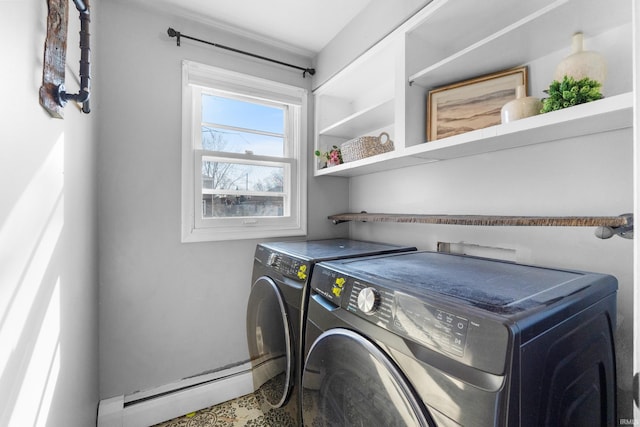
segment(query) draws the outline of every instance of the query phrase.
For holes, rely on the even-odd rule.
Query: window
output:
[[[306,133],[307,93],[304,89],[184,60],[183,67],[182,206],[182,241],[188,242],[306,235],[306,152],[303,137]]]

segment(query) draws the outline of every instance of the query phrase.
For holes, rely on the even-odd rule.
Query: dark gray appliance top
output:
[[[419,295],[433,292],[466,301],[475,306],[499,313],[519,312],[538,305],[550,303],[596,284],[601,285],[606,293],[616,292],[617,286],[616,278],[606,275],[529,266],[507,262],[464,256],[430,252],[410,252],[399,254],[329,262],[324,264],[343,273],[367,282]]]
[[[346,239],[327,239],[323,240],[317,240],[290,242],[281,242],[261,243],[260,246],[286,254],[297,258],[303,260],[314,262],[342,259],[343,258],[382,254],[396,252],[415,251],[416,247],[400,246],[380,243],[361,241]]]

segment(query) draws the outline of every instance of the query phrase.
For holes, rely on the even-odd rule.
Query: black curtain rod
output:
[[[266,57],[255,54],[230,47],[207,41],[189,36],[183,34],[177,31],[172,28],[168,28],[167,32],[170,37],[177,37],[177,46],[180,46],[180,42],[181,38],[184,38],[196,41],[216,47],[249,56],[274,63],[293,68],[303,71],[303,78],[305,78],[307,73],[311,75],[315,74],[315,68],[307,68],[301,67]]]

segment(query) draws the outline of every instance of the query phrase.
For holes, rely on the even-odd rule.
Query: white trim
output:
[[[97,427],[147,427],[248,394],[254,392],[251,366],[248,362],[243,365],[214,373],[193,377],[145,391],[126,396],[118,396],[100,401],[98,412]]]
[[[117,396],[112,398],[103,400],[99,402],[98,410],[97,427],[123,427],[123,421],[124,396]]]
[[[274,101],[295,105],[302,105],[303,99],[307,93],[306,89],[250,75],[195,62],[183,60],[183,70],[186,70],[187,84],[206,88],[205,93],[218,94],[228,93],[237,94],[240,90],[246,98],[252,98],[270,103]]]
[[[640,7],[635,0],[632,4],[633,18],[633,92],[634,96],[633,101],[634,120],[633,121],[633,146],[634,158],[633,162],[634,186],[634,217],[637,219],[640,215],[640,98]],[[633,258],[634,262],[633,271],[633,290],[634,300],[632,312],[633,320],[633,371],[632,375],[640,375],[640,329],[638,326],[640,323],[640,241],[636,235],[634,240],[633,251]],[[640,402],[636,401],[633,410],[634,417],[636,421],[640,419]],[[640,395],[640,385],[632,381],[634,390],[631,391],[637,396]]]
[[[196,242],[298,236],[306,236],[307,228],[306,208],[307,202],[306,186],[307,166],[307,137],[308,93],[306,89],[185,60],[182,69],[182,181],[182,211],[181,238],[183,243]],[[199,178],[202,157],[206,154],[195,142],[200,139],[195,134],[201,125],[201,118],[192,112],[201,110],[199,93],[220,92],[224,91],[267,102],[279,102],[288,106],[287,111],[285,138],[290,138],[285,145],[285,158],[269,158],[249,154],[215,153],[227,161],[240,160],[244,163],[254,161],[262,163],[268,160],[286,166],[289,176],[285,175],[284,189],[286,206],[283,217],[264,217],[200,219],[202,190]]]

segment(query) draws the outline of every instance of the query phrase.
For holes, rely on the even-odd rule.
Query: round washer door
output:
[[[292,331],[285,301],[275,282],[270,277],[262,276],[255,281],[250,294],[247,310],[247,334],[248,344],[253,373],[254,388],[259,391],[267,404],[275,408],[282,406],[287,400],[293,385],[293,367],[294,357],[292,343]]]
[[[325,332],[314,342],[308,354],[303,373],[302,386],[303,426],[348,426],[423,427],[435,425],[430,419],[425,408],[416,397],[413,389],[392,361],[374,344],[362,336],[349,330],[337,328]]]

